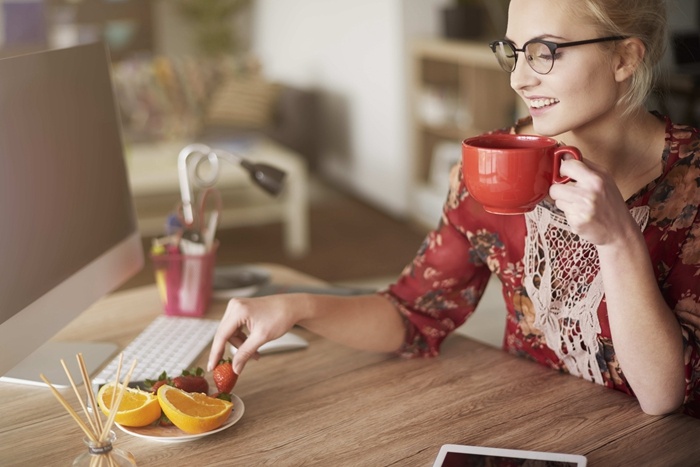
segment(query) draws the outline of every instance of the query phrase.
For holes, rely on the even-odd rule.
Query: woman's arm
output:
[[[656,415],[672,412],[683,403],[685,392],[685,374],[682,333],[678,320],[663,298],[656,281],[646,245],[639,229],[635,229],[615,243],[598,246],[598,251],[612,337],[618,361],[643,410],[647,413]]]
[[[297,324],[331,340],[360,349],[389,352],[398,350],[404,340],[405,327],[398,311],[387,299],[379,295],[343,297],[311,294],[284,294],[256,298],[234,299],[230,301],[216,333],[209,356],[208,368],[213,368],[222,356],[228,341],[238,348],[233,359],[234,371],[239,375],[249,359],[255,357],[258,349],[261,345],[282,335]]]
[[[576,184],[556,185],[550,189],[550,194],[565,214],[573,232],[597,246],[613,344],[622,370],[645,412],[652,414],[663,414],[677,409],[683,403],[685,388],[683,341],[680,326],[676,317],[663,299],[653,271],[648,250],[641,232],[631,215],[620,193],[611,177],[602,171],[578,161],[564,161],[561,172],[576,180]]]

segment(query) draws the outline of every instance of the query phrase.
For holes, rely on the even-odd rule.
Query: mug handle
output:
[[[582,156],[580,151],[578,148],[571,146],[560,146],[555,149],[554,156],[553,179],[554,183],[566,183],[570,181],[570,177],[566,176],[561,176],[560,171],[560,166],[564,155],[568,154],[578,161],[582,161]]]

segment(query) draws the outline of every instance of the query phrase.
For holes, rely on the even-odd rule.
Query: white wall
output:
[[[254,13],[253,50],[261,59],[268,77],[320,90],[323,96],[322,111],[322,150],[320,166],[324,174],[374,204],[394,214],[403,215],[407,210],[410,169],[410,152],[408,132],[407,72],[406,57],[407,40],[416,35],[429,33],[435,30],[433,0],[257,0]]]

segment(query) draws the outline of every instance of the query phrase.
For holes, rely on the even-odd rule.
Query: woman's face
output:
[[[547,75],[540,75],[531,69],[522,53],[518,52],[517,66],[511,75],[511,86],[525,102],[533,119],[534,128],[537,133],[548,136],[555,136],[570,131],[581,130],[598,122],[610,114],[621,92],[619,83],[615,80],[611,58],[611,43],[574,46],[557,50],[552,70]],[[531,39],[538,38],[558,43],[592,39],[602,37],[592,25],[585,22],[583,18],[573,17],[565,6],[581,0],[511,0],[506,38],[515,43],[517,48],[522,48],[523,44]]]

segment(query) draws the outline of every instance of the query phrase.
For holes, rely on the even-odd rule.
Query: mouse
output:
[[[264,344],[258,349],[258,353],[261,355],[280,352],[303,349],[309,346],[308,341],[300,336],[291,332],[288,332],[280,337]],[[234,353],[238,350],[232,345],[230,345],[231,352]]]

